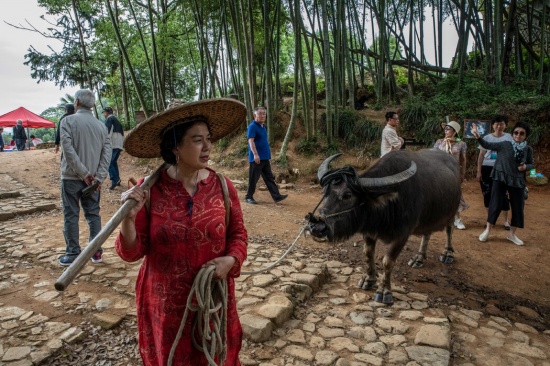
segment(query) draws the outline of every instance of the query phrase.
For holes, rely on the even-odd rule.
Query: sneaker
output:
[[[454,225],[457,229],[462,230],[466,229],[464,224],[462,222],[460,218],[456,219],[455,218]]]
[[[93,256],[91,259],[92,263],[102,263],[102,253],[103,252],[97,251]]]
[[[479,236],[479,241],[484,242],[486,242],[489,236],[489,232],[490,231],[486,230]]]
[[[505,222],[504,227],[505,230],[509,231],[510,229],[510,224],[507,222]]]
[[[110,190],[114,190],[117,186],[120,186],[121,182],[120,178],[117,182],[112,182],[112,184],[110,188]]]
[[[280,202],[284,200],[289,196],[287,195],[280,195],[280,196],[275,199],[274,198],[275,203],[276,203]]]
[[[246,198],[246,202],[250,204],[257,204],[257,202],[252,198]]]
[[[76,257],[72,257],[66,255],[59,258],[59,264],[62,266],[69,266],[74,262],[75,258]]]
[[[525,243],[516,236],[514,235],[510,235],[506,238],[511,241],[515,244],[519,246],[523,246],[524,244]]]

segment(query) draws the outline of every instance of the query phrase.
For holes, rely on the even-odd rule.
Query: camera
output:
[[[82,197],[83,198],[87,198],[91,196],[96,190],[99,184],[97,183],[99,182],[94,182],[93,184],[85,188],[81,191]]]

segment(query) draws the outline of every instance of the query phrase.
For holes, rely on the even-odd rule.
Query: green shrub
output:
[[[322,150],[325,155],[326,156],[330,156],[341,152],[341,150],[338,144],[338,143],[333,141],[333,142],[326,145]]]
[[[228,147],[229,143],[229,139],[226,137],[222,137],[218,142],[218,146],[221,151],[223,151]]]
[[[340,112],[339,117],[339,121],[338,128],[339,126],[338,137],[343,138],[347,140],[350,136],[354,134],[355,130],[356,123],[357,117],[357,113],[353,111],[349,110],[345,110]]]
[[[310,156],[320,151],[321,147],[320,143],[318,142],[316,138],[311,139],[309,140],[305,138],[303,138],[298,141],[297,147],[297,151],[301,154],[305,155],[306,156]]]

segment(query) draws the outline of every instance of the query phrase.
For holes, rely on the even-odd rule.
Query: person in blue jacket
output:
[[[281,202],[289,196],[287,195],[281,195],[275,181],[270,165],[271,153],[268,140],[267,129],[265,124],[267,113],[265,107],[256,107],[254,110],[254,119],[249,126],[247,132],[249,159],[249,180],[247,193],[245,199],[248,204],[258,204],[253,197],[255,192],[257,183],[260,177],[262,177],[275,203]]]

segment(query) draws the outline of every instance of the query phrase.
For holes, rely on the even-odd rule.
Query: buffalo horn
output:
[[[417,169],[416,163],[412,160],[409,168],[397,174],[389,176],[373,178],[359,178],[359,183],[362,188],[366,190],[373,190],[381,188],[384,188],[398,184],[412,177],[416,173]]]
[[[329,170],[329,168],[331,161],[342,155],[342,153],[338,153],[338,154],[333,155],[328,158],[319,166],[317,174],[318,180],[321,181],[321,179]]]

